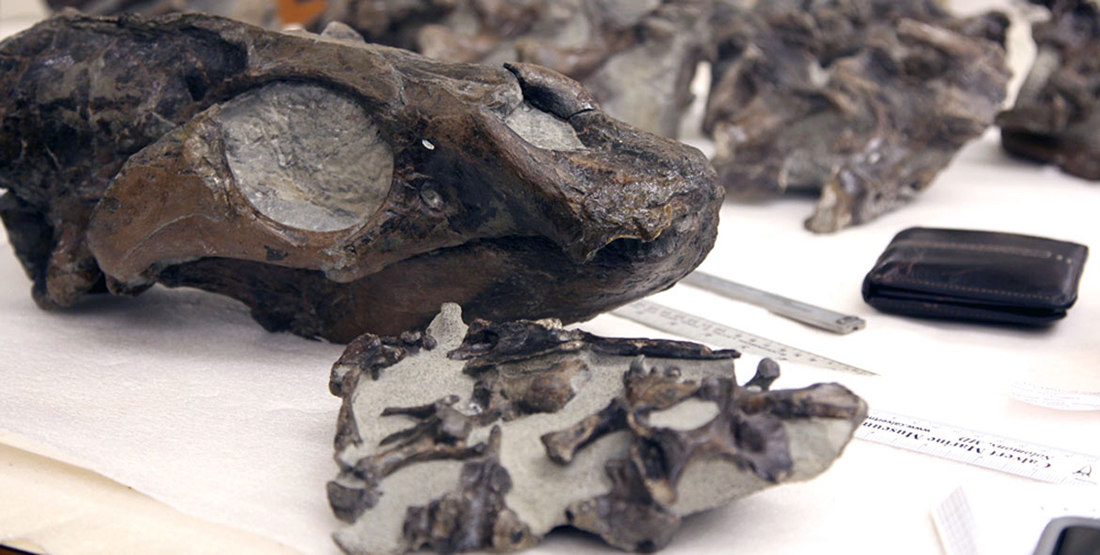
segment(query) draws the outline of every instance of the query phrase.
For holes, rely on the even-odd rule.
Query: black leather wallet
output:
[[[862,293],[866,302],[884,312],[915,316],[1035,325],[1044,324],[1063,318],[1076,300],[1079,281],[1088,252],[1087,246],[1052,239],[998,232],[925,228],[911,228],[898,233],[889,244],[863,282]]]

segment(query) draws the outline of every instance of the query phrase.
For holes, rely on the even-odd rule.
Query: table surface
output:
[[[62,555],[148,553],[336,554],[328,535],[336,525],[324,500],[324,483],[335,475],[331,442],[339,401],[327,393],[328,369],[342,347],[261,330],[238,303],[200,292],[156,288],[136,299],[98,298],[63,312],[40,312],[30,299],[28,282],[0,231],[0,367],[5,378],[0,413],[0,542],[18,549]],[[1100,271],[1086,267],[1077,304],[1064,321],[1040,330],[908,319],[882,314],[863,303],[858,289],[863,276],[895,232],[914,225],[1010,231],[1100,245],[1100,186],[1003,155],[992,132],[973,144],[912,204],[861,227],[822,237],[805,232],[800,224],[812,209],[812,199],[785,198],[751,205],[725,204],[717,244],[701,269],[746,284],[863,317],[868,328],[842,337],[771,315],[764,310],[680,285],[653,300],[879,373],[872,379],[787,364],[777,388],[812,381],[840,381],[866,398],[873,407],[1082,452],[1100,454],[1100,412],[1063,412],[1012,400],[1009,387],[1018,382],[1100,393],[1100,343],[1096,339],[1100,310]],[[1002,500],[1030,508],[1059,493],[1058,488],[1010,475],[855,440],[832,469],[811,482],[781,486],[689,520],[666,553],[720,552],[794,554],[812,550],[914,554],[943,552],[930,516],[930,509],[959,486],[994,505]],[[554,532],[535,553],[606,552],[606,547],[580,534]],[[581,326],[603,335],[673,337],[606,314]]]

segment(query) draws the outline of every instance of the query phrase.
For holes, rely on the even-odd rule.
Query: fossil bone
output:
[[[512,61],[530,62],[551,68],[577,80],[590,90],[608,114],[648,131],[672,137],[677,135],[681,117],[692,99],[689,86],[699,61],[710,58],[710,19],[714,0],[519,0],[499,3],[480,0],[333,0],[321,20],[343,22],[361,31],[371,41],[407,48],[438,59],[495,64]]]
[[[1056,164],[1068,173],[1092,180],[1100,180],[1100,5],[1091,0],[1031,0],[1052,10],[1050,20],[1033,24],[1032,35],[1038,48],[1034,64],[1011,109],[997,116],[997,124],[1001,127],[1002,145],[1007,151],[1031,159]]]
[[[319,18],[311,15],[306,23],[318,28],[335,21],[353,26],[371,42],[414,50],[440,60],[483,63],[528,62],[548,67],[576,79],[595,94],[606,113],[645,130],[674,138],[678,132],[681,116],[693,98],[688,88],[698,62],[711,56],[709,19],[715,0],[331,0],[327,2],[302,0],[304,12],[313,12],[312,4],[326,5]],[[268,27],[277,26],[276,10],[271,0],[138,0],[98,1],[62,0],[49,2],[56,9],[72,4],[98,16],[129,12],[159,15],[178,11],[210,13]]]
[[[778,365],[765,358],[748,388],[737,385],[732,368],[736,351],[713,351],[696,344],[662,340],[602,338],[549,321],[475,322],[463,325],[459,307],[447,303],[424,334],[400,338],[360,337],[333,367],[331,390],[343,398],[336,440],[338,475],[327,488],[335,514],[347,524],[333,535],[345,552],[357,554],[396,554],[426,546],[441,552],[483,549],[501,551],[532,545],[551,529],[565,524],[596,534],[615,547],[648,552],[668,544],[684,516],[706,510],[778,483],[809,479],[825,470],[841,452],[866,414],[866,403],[838,384],[818,384],[804,389],[769,391],[770,382],[778,378]]]
[[[995,12],[972,18],[954,18],[933,1],[833,0],[821,2],[784,0],[758,3],[751,11],[728,6],[717,15],[718,49],[704,126],[716,141],[715,165],[721,182],[732,195],[750,197],[794,191],[821,192],[818,204],[805,226],[816,233],[831,232],[871,220],[906,203],[928,186],[965,143],[979,135],[991,124],[1003,100],[1008,76],[1003,45],[1008,18]]]
[[[96,18],[65,13],[0,44],[0,86],[13,93],[0,100],[0,186],[7,189],[0,208],[17,254],[32,278],[36,300],[44,307],[67,307],[92,290],[135,295],[155,283],[202,288],[241,299],[265,327],[346,342],[367,330],[387,335],[426,325],[444,301],[459,301],[472,316],[496,319],[554,317],[575,322],[670,285],[697,265],[713,244],[722,194],[704,157],[698,151],[608,118],[579,84],[547,69],[519,63],[497,68],[434,61],[392,48],[367,45],[344,26],[333,25],[325,36],[270,31],[211,16]]]

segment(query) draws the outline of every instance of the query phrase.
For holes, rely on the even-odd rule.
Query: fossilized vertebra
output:
[[[481,549],[506,550],[533,545],[554,526],[568,525],[596,534],[612,545],[629,550],[651,551],[669,543],[683,516],[712,508],[780,482],[809,479],[825,470],[841,452],[864,417],[867,404],[842,386],[824,383],[797,390],[767,390],[778,375],[778,365],[765,358],[753,379],[739,387],[733,376],[734,351],[712,351],[701,345],[674,341],[602,338],[547,321],[463,324],[458,306],[447,304],[426,331],[389,339],[370,335],[356,339],[333,368],[330,390],[343,398],[335,444],[339,475],[327,488],[335,515],[349,524],[334,535],[343,550],[358,554],[394,554],[425,547],[445,552]]]
[[[1036,4],[1044,5],[1052,11],[1050,20],[1032,25],[1032,36],[1038,48],[1034,64],[1018,94],[1013,108],[999,115],[996,123],[1001,127],[1002,145],[1007,151],[1025,157],[1058,165],[1066,172],[1091,180],[1100,180],[1100,5],[1091,0],[1031,0]]]
[[[579,84],[543,68],[521,64],[498,68],[439,62],[394,49],[367,45],[346,27],[335,26],[324,36],[274,32],[211,16],[103,19],[64,14],[0,44],[0,85],[14,93],[0,101],[0,185],[8,189],[0,208],[19,257],[35,282],[35,297],[42,306],[68,306],[89,290],[135,294],[156,282],[202,288],[239,298],[265,327],[346,342],[364,331],[391,334],[426,324],[443,301],[459,301],[473,316],[497,319],[555,316],[569,321],[583,319],[673,283],[697,265],[714,242],[721,192],[703,155],[674,141],[644,133],[606,116]]]
[[[718,51],[704,129],[715,137],[717,152],[714,162],[721,182],[733,195],[754,196],[799,190],[820,191],[820,201],[805,227],[816,232],[830,232],[870,220],[902,205],[926,188],[966,142],[976,137],[991,124],[1003,100],[1009,74],[1005,66],[1003,42],[1008,19],[998,12],[967,19],[951,17],[933,0],[898,2],[890,0],[784,0],[758,3],[753,10],[727,8],[717,19]]]

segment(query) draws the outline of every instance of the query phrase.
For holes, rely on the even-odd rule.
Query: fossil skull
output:
[[[23,151],[0,183],[10,190],[4,217],[28,272],[39,282],[41,304],[68,305],[94,286],[101,270],[112,293],[134,294],[157,282],[203,288],[242,299],[265,327],[346,342],[365,330],[389,334],[426,324],[443,301],[458,301],[476,318],[557,317],[571,321],[586,318],[673,283],[697,265],[713,243],[721,195],[705,158],[695,150],[608,118],[578,83],[543,68],[518,63],[499,68],[433,61],[401,50],[367,44],[339,23],[320,35],[274,32],[211,16],[187,15],[156,19],[83,17],[66,13],[4,43],[0,53],[18,69],[4,78],[9,84],[58,76],[43,67],[87,50],[62,77],[71,79],[48,105],[11,99],[0,105],[6,128],[17,119]],[[58,103],[76,104],[71,125],[84,134],[104,133],[104,102],[113,111],[107,125],[143,131],[131,154],[103,148],[61,154],[66,185],[49,185],[24,154],[56,153],[67,145],[46,133],[46,113]],[[106,179],[93,171],[97,157],[122,168]],[[182,61],[149,71],[144,64],[174,56]],[[37,235],[72,238],[70,242],[24,240]],[[188,94],[165,99],[162,91],[182,86]],[[112,40],[146,48],[115,51]]]

